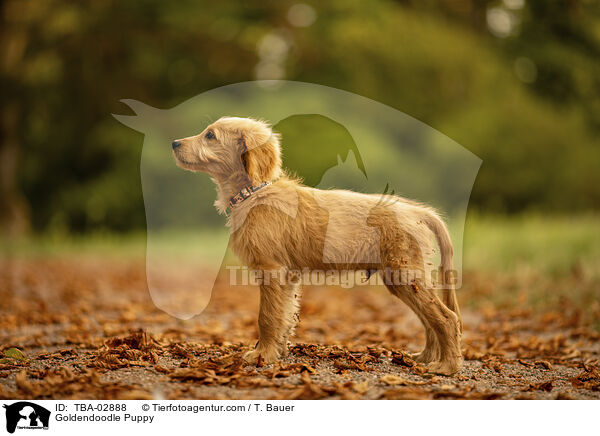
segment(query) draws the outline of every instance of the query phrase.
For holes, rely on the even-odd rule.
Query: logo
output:
[[[48,429],[51,412],[43,407],[33,403],[23,401],[21,402],[17,402],[11,405],[2,405],[6,410],[6,428],[9,433],[14,433],[16,429]]]
[[[225,116],[234,115],[269,121],[258,125],[254,142],[244,140],[245,148],[266,146],[272,152],[283,144],[283,167],[303,178],[305,184],[321,189],[321,194],[313,197],[314,209],[324,217],[322,252],[315,254],[324,265],[331,265],[332,279],[345,281],[344,277],[333,277],[341,269],[348,271],[358,265],[375,265],[366,278],[382,266],[380,244],[382,229],[377,225],[379,216],[395,217],[406,235],[406,245],[420,249],[425,278],[430,278],[429,283],[445,289],[449,283],[458,290],[461,286],[463,229],[471,191],[482,160],[433,128],[395,109],[352,93],[316,84],[279,80],[268,80],[233,84],[207,91],[169,109],[158,109],[134,100],[122,100],[135,115],[114,115],[118,121],[144,134],[140,171],[147,227],[146,275],[149,292],[156,306],[175,317],[186,320],[202,313],[209,303],[218,275],[226,280],[230,258],[229,234],[244,223],[249,207],[240,209],[235,219],[216,209],[214,179],[208,174],[183,171],[174,161],[172,139],[197,135],[207,126]],[[440,254],[430,227],[396,200],[395,193],[404,198],[417,200],[440,210],[447,216],[454,249],[453,270],[448,278],[438,273]],[[297,190],[284,184],[269,187],[279,195],[256,195],[254,203],[275,208],[294,220],[299,206]],[[371,194],[372,203],[362,208],[353,208],[353,194],[328,195],[329,190],[351,191]],[[231,162],[244,178],[241,147]],[[225,201],[241,191],[241,187],[226,195]],[[331,198],[346,199],[342,206]],[[349,214],[352,218],[352,226],[347,226]],[[349,241],[341,249],[340,240]],[[202,280],[198,280],[198,271],[202,271]],[[274,132],[281,134],[282,143]]]

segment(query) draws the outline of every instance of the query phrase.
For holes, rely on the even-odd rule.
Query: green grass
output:
[[[530,268],[554,275],[571,273],[573,269],[584,269],[586,273],[600,274],[600,216],[584,215],[568,217],[523,216],[511,217],[485,216],[470,213],[467,219],[464,235],[463,264],[465,270],[507,272],[523,268]],[[144,257],[146,252],[146,232],[128,234],[100,233],[88,235],[45,235],[10,241],[4,240],[0,245],[0,255],[24,257],[62,256],[75,255],[79,256]],[[191,233],[179,232],[154,233],[150,239],[151,246],[171,255],[196,253],[210,260],[222,255],[222,249],[228,241],[228,231],[224,228]]]
[[[598,274],[600,270],[600,217],[592,215],[565,217],[523,216],[507,218],[471,215],[466,221],[464,243],[464,266],[466,270],[489,271],[513,271],[520,268],[532,268],[553,275],[566,274],[572,272],[574,268],[579,269],[583,268],[588,273]]]
[[[568,217],[546,216],[537,215],[506,218],[474,216],[468,218],[465,228],[462,299],[465,306],[474,308],[484,304],[498,306],[530,308],[540,311],[553,311],[563,313],[580,310],[582,317],[600,332],[600,216],[584,215]]]
[[[123,234],[109,233],[100,233],[85,235],[44,235],[3,242],[0,246],[0,256],[28,258],[56,256],[57,257],[106,257],[122,259],[145,258],[148,245],[152,250],[158,250],[162,254],[170,256],[187,256],[191,254],[209,263],[220,263],[222,254],[221,248],[227,245],[229,235],[227,229],[215,229],[196,232],[182,232],[170,231],[158,233],[153,233],[149,239],[145,232],[139,232]]]

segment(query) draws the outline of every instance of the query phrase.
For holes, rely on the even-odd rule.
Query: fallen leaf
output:
[[[27,359],[26,357],[19,349],[15,348],[10,348],[4,352],[4,356],[8,358],[17,359],[15,360],[23,361]]]
[[[365,381],[361,383],[354,384],[353,389],[354,391],[358,393],[363,394],[368,391],[370,386],[368,381]]]
[[[409,383],[404,378],[397,375],[389,374],[381,377],[380,376],[380,381],[381,381],[386,384],[391,386],[400,385],[406,385]]]
[[[535,364],[543,367],[548,370],[552,370],[553,368],[552,364],[550,362],[543,360],[539,360],[541,361],[536,361]]]

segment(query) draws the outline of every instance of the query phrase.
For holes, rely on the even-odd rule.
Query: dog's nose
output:
[[[181,146],[181,142],[176,140],[172,142],[172,149],[174,150]]]

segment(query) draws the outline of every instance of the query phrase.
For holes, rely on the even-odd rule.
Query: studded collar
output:
[[[229,199],[229,209],[233,209],[234,206],[242,202],[248,198],[254,193],[263,188],[272,184],[269,180],[268,182],[264,182],[257,186],[249,186],[245,187],[235,195]]]

